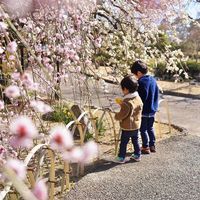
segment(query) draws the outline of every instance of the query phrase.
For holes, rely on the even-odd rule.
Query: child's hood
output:
[[[123,100],[128,99],[132,99],[140,95],[138,93],[137,91],[133,93],[130,93],[124,96],[123,99]]]

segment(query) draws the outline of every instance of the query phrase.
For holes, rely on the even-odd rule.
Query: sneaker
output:
[[[143,146],[141,149],[141,153],[144,154],[150,154],[150,150],[149,147],[144,148]]]
[[[156,151],[156,150],[155,146],[151,146],[150,148],[150,152],[155,153]]]
[[[139,162],[141,160],[141,156],[139,155],[132,154],[131,157],[131,159],[137,162]]]
[[[122,164],[126,162],[125,158],[121,157],[116,157],[114,161],[114,162]]]

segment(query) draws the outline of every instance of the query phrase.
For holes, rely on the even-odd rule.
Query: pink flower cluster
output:
[[[12,170],[16,175],[19,179],[24,180],[26,177],[26,167],[24,163],[23,162],[16,159],[8,159],[6,163],[6,168],[8,168]],[[46,185],[44,179],[38,179],[40,180],[36,181],[35,185],[32,191],[35,197],[39,200],[47,200],[48,198],[48,190]]]
[[[20,90],[18,86],[14,85],[12,85],[8,86],[5,90],[5,94],[8,98],[12,99],[10,98],[18,98],[20,95]]]
[[[47,200],[48,198],[48,192],[47,187],[45,183],[44,179],[41,179],[37,181],[33,190],[33,193],[38,200]]]
[[[30,106],[37,112],[43,113],[43,114],[53,111],[53,109],[48,105],[41,101],[38,101],[34,100],[30,102]]]
[[[31,74],[30,73],[30,72],[25,71],[22,75],[18,72],[14,72],[11,76],[12,79],[17,82],[21,85],[22,85],[28,89],[33,90],[37,89],[38,88],[34,86],[36,86],[36,83],[33,82],[33,79]]]
[[[14,41],[10,42],[7,46],[7,51],[12,54],[14,54],[17,50],[17,46],[18,46],[16,42]]]
[[[8,159],[6,163],[6,167],[8,167],[8,168],[13,170],[16,174],[16,176],[23,180],[26,178],[26,168],[25,164],[21,161],[14,159],[10,159],[9,160]]]
[[[1,101],[0,99],[0,110],[3,110],[4,108],[4,101]]]
[[[37,137],[38,135],[37,129],[36,128],[32,121],[32,120],[25,116],[19,116],[11,122],[10,127],[10,132],[13,136],[11,140],[11,142],[12,146],[17,147],[32,147],[33,143],[33,139]]]
[[[60,151],[62,154],[64,159],[70,162],[78,162],[87,163],[89,162],[98,155],[98,148],[96,143],[92,141],[90,141],[85,144],[81,147],[75,147],[73,137],[71,133],[66,127],[62,126],[55,126],[50,132],[50,145],[52,149]],[[36,128],[32,121],[27,117],[25,116],[19,116],[19,117],[13,120],[10,125],[10,131],[13,137],[12,136],[11,142],[12,146],[17,147],[31,147],[33,143],[33,141],[32,140],[38,136],[38,133]]]
[[[50,134],[51,134],[50,144],[52,148],[61,152],[63,156],[63,159],[69,162],[75,162],[88,163],[98,155],[98,147],[96,143],[92,141],[87,142],[86,144],[81,147],[78,147],[74,146],[73,136],[69,130],[63,126],[60,126],[53,128]]]

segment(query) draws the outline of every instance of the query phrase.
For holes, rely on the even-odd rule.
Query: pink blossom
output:
[[[41,113],[45,113],[53,111],[53,109],[48,105],[41,101],[37,101],[33,100],[35,101],[31,101],[30,105],[33,109],[34,107],[34,110]]]
[[[42,46],[40,45],[36,45],[35,47],[35,51],[39,53],[42,52]],[[41,60],[41,57],[40,58]],[[38,59],[39,59],[39,58],[38,57]]]
[[[82,147],[75,147],[68,151],[65,151],[63,154],[63,159],[68,162],[77,163],[88,163],[92,161],[98,154],[98,147],[96,143],[92,141],[89,142],[88,142]]]
[[[33,7],[33,0],[22,0],[18,1],[8,0],[1,0],[4,4],[9,13],[9,14],[18,16],[19,17],[25,15],[27,15],[28,11],[29,13]]]
[[[85,64],[91,66],[92,64],[93,63],[89,60],[87,60],[86,59]]]
[[[0,99],[0,110],[3,110],[4,108],[4,101],[1,101]]]
[[[0,48],[0,53],[1,55],[4,51],[4,50],[1,46]]]
[[[45,64],[49,63],[51,60],[47,57],[43,57],[43,59],[42,59],[44,63]]]
[[[77,66],[76,69],[77,72],[81,72],[81,67],[79,66]]]
[[[74,29],[73,28],[69,28],[68,30],[69,34],[73,34],[74,33]]]
[[[94,141],[90,141],[88,142],[83,146],[84,158],[83,162],[87,163],[91,161],[98,155],[98,146]]]
[[[39,84],[37,83],[31,83],[33,84],[29,86],[28,89],[35,91],[37,91],[39,88]]]
[[[76,55],[72,58],[76,61],[79,61],[80,59],[78,55]]]
[[[2,22],[0,22],[0,32],[2,32],[7,31],[5,30],[9,27],[8,26],[6,23]]]
[[[5,90],[5,95],[9,98],[16,98],[20,96],[20,91],[19,87],[14,85],[12,85],[8,86]]]
[[[63,36],[62,34],[56,33],[56,38],[61,40],[65,38]]]
[[[28,88],[32,86],[33,82],[32,76],[28,73],[26,71],[22,76],[21,78],[22,84]]]
[[[24,116],[19,116],[18,118],[14,119],[11,123],[9,128],[10,128],[11,133],[13,136],[12,141],[11,139],[11,144],[15,147],[20,147],[18,146],[25,147],[31,147],[32,145],[32,139],[36,137],[38,134],[37,130],[35,126],[31,120],[28,117]]]
[[[73,138],[71,133],[68,129],[63,126],[59,126],[55,127],[51,130],[50,135],[51,133],[51,138],[50,143],[53,149],[62,150],[60,151],[65,150],[69,150],[73,147],[74,143]]]
[[[52,65],[48,63],[45,64],[45,65],[49,71],[53,71],[54,69]]]
[[[8,52],[13,54],[14,53],[17,51],[17,43],[14,41],[10,42],[7,46],[7,50]]]
[[[36,26],[35,31],[37,34],[41,32],[41,30],[38,26],[37,28]]]
[[[84,158],[84,153],[82,148],[80,147],[75,147],[70,151],[68,151],[63,154],[63,159],[68,162],[76,163],[83,162]]]
[[[11,76],[12,79],[16,81],[20,79],[20,73],[16,72],[14,72]]]
[[[48,190],[44,180],[42,179],[37,181],[33,190],[33,193],[38,200],[47,200],[48,198]]]
[[[1,144],[0,146],[0,158],[2,158],[6,152],[5,146],[4,148]]]
[[[15,61],[15,56],[14,55],[10,55],[9,58],[9,60],[13,61],[14,59]]]
[[[103,38],[98,37],[100,38],[97,38],[94,42],[95,46],[99,48],[101,47],[102,39]]]
[[[6,163],[6,167],[11,169],[15,172],[18,177],[19,178],[23,180],[26,178],[26,168],[25,164],[21,161],[13,159],[9,159]]]

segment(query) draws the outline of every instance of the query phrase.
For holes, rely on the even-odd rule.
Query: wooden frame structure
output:
[[[41,170],[43,162],[45,156],[49,161],[49,175],[48,180],[49,196],[49,200],[54,200],[56,191],[55,189],[56,179],[56,166],[55,162],[56,156],[56,152],[49,148],[49,144],[38,144],[31,150],[25,159],[24,162],[27,167],[27,182],[31,189],[35,186],[36,179],[42,175]],[[117,132],[114,119],[110,110],[106,109],[104,110],[97,108],[92,113],[91,109],[80,114],[80,116],[67,124],[66,127],[68,129],[72,127],[72,134],[74,134],[76,128],[78,128],[80,139],[77,141],[80,146],[84,145],[84,141],[86,132],[89,125],[91,123],[94,130],[95,140],[98,144],[99,140],[99,131],[97,127],[97,123],[98,117],[95,115],[98,110],[103,112],[99,120],[102,121],[106,115],[109,117],[112,124],[112,128],[114,139],[114,145],[115,155],[117,155],[120,138],[120,129],[118,134]],[[70,182],[70,175],[72,171],[70,169],[70,164],[62,160],[63,177],[62,177],[60,194],[71,189],[72,185]],[[12,200],[16,200],[19,198],[15,192],[11,192],[12,184],[11,182],[8,182],[3,191],[0,192],[0,200],[7,199]],[[171,134],[171,121],[168,102],[165,100],[160,100],[159,105],[164,101],[168,120],[169,132]],[[38,152],[42,152],[38,158],[38,164],[35,172],[34,168],[29,166],[30,161]],[[77,164],[77,176],[84,176],[84,164]],[[158,111],[157,115],[159,131],[159,135],[162,136],[161,127],[161,123],[160,114]],[[86,115],[90,117],[86,125],[83,125],[80,121]],[[98,156],[97,160],[100,158]]]

